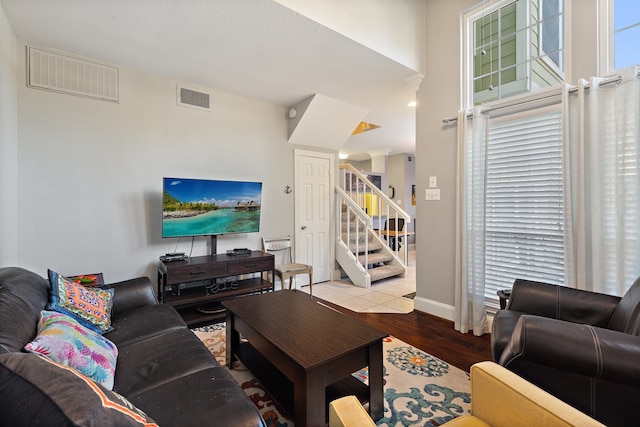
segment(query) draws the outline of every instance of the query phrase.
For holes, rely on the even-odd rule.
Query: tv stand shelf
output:
[[[233,256],[222,254],[187,258],[183,261],[161,262],[158,271],[158,294],[160,302],[170,304],[175,307],[189,326],[224,321],[226,314],[224,308],[220,303],[225,300],[251,294],[273,291],[273,283],[263,279],[263,272],[273,272],[274,266],[274,255],[260,251],[251,251],[251,254]],[[207,291],[207,283],[211,284],[220,279],[249,274],[255,276],[250,278],[237,280],[237,285],[223,284],[224,288],[212,293]],[[255,277],[258,272],[260,277]]]

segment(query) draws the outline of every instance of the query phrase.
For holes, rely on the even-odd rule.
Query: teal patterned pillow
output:
[[[60,364],[71,367],[110,390],[113,389],[115,369],[118,351],[115,344],[101,335],[85,327],[73,318],[64,314],[43,310],[38,324],[37,337],[23,348],[29,352],[41,354]]]
[[[75,318],[86,327],[91,329],[101,334],[112,330],[111,323],[111,313],[114,289],[105,290],[97,288],[89,288],[74,282],[64,277],[53,271],[49,270],[48,273],[51,286],[51,302],[47,305],[47,309],[69,315]]]

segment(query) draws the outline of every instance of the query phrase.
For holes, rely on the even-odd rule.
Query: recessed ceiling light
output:
[[[415,107],[417,106],[417,102],[415,101],[410,102],[408,103],[408,107]]]

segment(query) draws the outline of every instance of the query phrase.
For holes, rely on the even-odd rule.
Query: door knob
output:
[[[302,226],[301,229],[304,230],[308,227],[306,226]]]

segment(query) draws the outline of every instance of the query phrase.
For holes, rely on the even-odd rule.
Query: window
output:
[[[465,26],[464,30],[466,51],[464,91],[468,107],[551,86],[561,83],[564,78],[563,0],[504,0],[502,1],[484,1],[464,16]]]
[[[475,108],[464,123],[461,158],[463,192],[460,197],[463,214],[461,274],[455,279],[479,302],[483,302],[490,312],[498,307],[496,291],[510,288],[514,280],[519,278],[571,286],[614,295],[622,295],[640,274],[640,149],[638,143],[640,132],[640,66],[621,69],[618,78],[595,78],[574,88],[557,87],[493,103],[488,107]]]
[[[562,115],[557,106],[535,110],[526,114],[512,115],[489,120],[488,129],[485,216],[485,297],[489,308],[498,309],[497,290],[510,289],[515,278],[521,278],[559,284],[564,283],[564,264],[565,260],[563,214]]]
[[[640,63],[640,50],[636,47],[640,38],[640,2],[637,0],[614,0],[613,7],[613,69],[619,69],[628,66]]]

